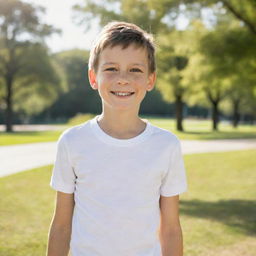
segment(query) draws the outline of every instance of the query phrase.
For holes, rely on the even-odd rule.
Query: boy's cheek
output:
[[[106,79],[112,81],[116,79],[117,79],[118,75],[115,73],[107,73],[105,76]]]

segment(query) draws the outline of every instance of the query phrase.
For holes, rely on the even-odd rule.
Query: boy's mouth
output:
[[[111,93],[117,96],[122,97],[127,97],[132,95],[136,92],[117,92],[111,91]]]

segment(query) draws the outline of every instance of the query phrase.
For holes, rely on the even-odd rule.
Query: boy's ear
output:
[[[151,91],[154,87],[156,79],[156,72],[152,72],[154,73],[149,74],[148,80],[147,91]]]
[[[88,76],[91,87],[95,90],[99,89],[98,88],[97,79],[95,71],[93,69],[89,69],[91,70],[88,70]]]

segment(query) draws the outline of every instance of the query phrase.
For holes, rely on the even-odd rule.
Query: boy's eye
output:
[[[117,69],[113,67],[108,67],[110,68],[106,68],[105,71],[117,71]]]
[[[137,68],[133,68],[129,70],[132,72],[141,72],[142,74],[143,71],[141,69]]]

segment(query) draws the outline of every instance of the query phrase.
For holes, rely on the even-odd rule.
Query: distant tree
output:
[[[250,32],[240,27],[237,23],[231,25],[223,24],[216,28],[216,30],[208,34],[201,42],[201,50],[214,68],[213,74],[217,77],[222,80],[221,83],[226,85],[222,85],[222,90],[231,101],[233,106],[233,124],[236,128],[238,124],[241,109],[241,105],[247,102],[248,92],[251,92],[256,86],[255,63],[256,47],[255,49],[256,39]]]
[[[166,98],[174,98],[175,104],[176,128],[178,131],[184,131],[182,121],[183,121],[183,117],[184,97],[187,89],[182,82],[183,77],[182,72],[187,66],[189,60],[187,56],[183,55],[178,55],[173,48],[172,44],[169,46],[164,47],[163,44],[160,48],[158,61],[160,71],[159,76],[161,76],[160,81],[164,86],[162,86],[161,91],[166,94],[169,90],[174,97],[166,96]],[[166,89],[167,86],[169,86],[171,90]]]
[[[65,120],[72,117],[78,113],[95,113],[100,111],[100,99],[97,92],[93,90],[90,86],[87,73],[88,73],[88,64],[89,52],[84,50],[74,49],[72,50],[64,51],[54,54],[52,57],[61,71],[64,86],[64,90],[59,93],[55,101],[49,106],[43,110],[40,114],[35,116],[34,119],[45,119],[50,121],[57,120]]]
[[[47,50],[42,39],[57,31],[53,27],[40,22],[39,17],[45,10],[41,7],[37,7],[27,3],[22,2],[18,0],[0,0],[0,74],[1,86],[6,89],[1,88],[3,99],[2,99],[6,107],[6,131],[12,131],[14,97],[15,98],[17,94],[22,95],[22,91],[23,89],[27,90],[27,86],[38,86],[41,93],[52,92],[49,86],[49,91],[45,88],[50,84],[57,84],[57,78],[52,69],[48,56]],[[31,90],[30,94],[35,91]]]
[[[56,53],[53,57],[54,59],[58,64],[61,68],[65,76],[66,82],[66,91],[80,87],[80,88],[84,88],[86,90],[90,89],[90,87],[88,81],[87,72],[87,68],[89,56],[89,52],[85,50],[76,49],[72,49],[72,50],[63,51]]]
[[[158,11],[159,5],[163,6],[161,14],[162,17],[168,18],[169,21],[171,21],[177,17],[177,14],[182,13],[188,18],[192,20],[196,18],[201,18],[203,8],[209,8],[214,10],[215,14],[222,13],[225,15],[231,14],[234,18],[240,22],[254,35],[256,35],[256,5],[255,0],[245,0],[241,1],[235,0],[162,0],[161,3],[157,0],[149,0],[146,2],[149,2],[151,7]]]
[[[151,7],[150,1],[140,0],[101,0],[97,1],[91,0],[87,0],[82,3],[74,6],[75,20],[77,24],[82,25],[87,29],[89,28],[93,21],[98,20],[100,25],[103,26],[109,22],[115,20],[120,20],[129,22],[133,22],[150,32],[155,33],[160,30],[167,27],[165,23],[161,20],[163,16],[162,15],[164,12],[163,6],[160,0],[157,10]]]

